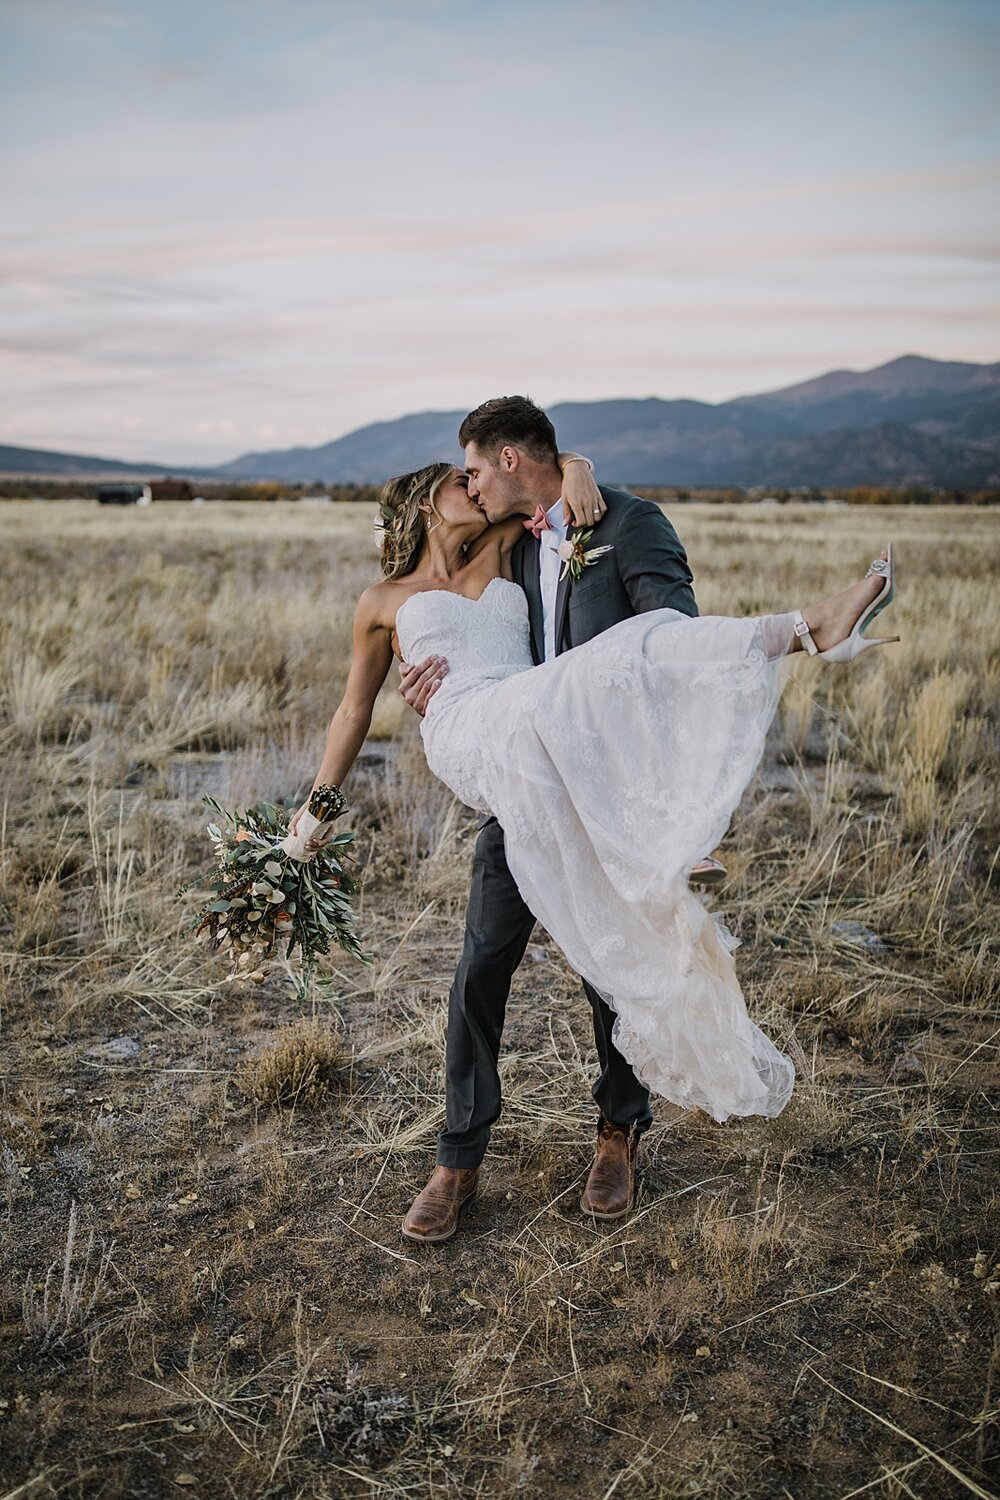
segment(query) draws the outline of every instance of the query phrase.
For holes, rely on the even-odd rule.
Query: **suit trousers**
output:
[[[466,1169],[477,1166],[485,1154],[492,1126],[501,1113],[501,1092],[497,1063],[511,979],[523,957],[536,919],[524,902],[507,865],[502,827],[492,818],[483,827],[477,841],[462,955],[450,994],[446,1054],[446,1128],[438,1137],[437,1164]],[[603,1115],[612,1122],[644,1132],[652,1122],[648,1093],[612,1042],[614,1014],[598,993],[584,980],[582,986],[592,1007],[595,1038],[602,1070],[591,1092]]]

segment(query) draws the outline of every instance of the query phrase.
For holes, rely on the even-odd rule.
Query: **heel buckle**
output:
[[[800,611],[795,611],[793,617],[793,628],[795,635],[799,637],[808,654],[813,655],[818,655],[818,649],[815,643],[808,625]]]

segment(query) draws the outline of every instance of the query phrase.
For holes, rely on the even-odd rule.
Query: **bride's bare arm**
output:
[[[603,517],[606,507],[594,477],[592,464],[585,456],[571,452],[557,454],[557,463],[563,474],[562,498],[564,523],[568,527],[590,527]]]
[[[557,454],[557,463],[563,475],[562,496],[564,522],[567,528],[591,527],[602,518],[606,511],[606,506],[595,480],[591,460],[572,451]],[[507,556],[521,536],[526,517],[515,516],[491,526],[468,549],[467,556],[469,560],[489,547],[497,545],[501,557]]]
[[[390,633],[383,621],[376,594],[377,587],[365,591],[359,601],[354,618],[352,659],[343,697],[330,722],[323,759],[312,786],[341,785],[360,751],[370,726],[375,699],[388,674],[393,658]],[[291,831],[295,831],[302,808],[291,821]]]
[[[606,506],[593,475],[593,466],[588,458],[572,452],[558,453],[557,462],[563,475],[562,496],[564,522],[567,528],[591,527],[605,515]],[[515,516],[491,526],[469,549],[467,555],[470,560],[480,551],[490,546],[498,546],[501,558],[506,557],[522,534],[526,518]]]

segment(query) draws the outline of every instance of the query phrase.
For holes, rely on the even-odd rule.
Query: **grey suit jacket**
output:
[[[559,583],[556,601],[555,641],[557,654],[590,639],[624,619],[656,609],[673,608],[690,617],[698,615],[686,553],[671,523],[658,506],[626,491],[599,486],[608,509],[587,546],[609,546],[614,549],[587,566],[576,582],[569,574]],[[533,660],[538,663],[544,660],[543,615],[539,575],[539,541],[528,530],[515,546],[512,556],[513,577],[528,597]]]

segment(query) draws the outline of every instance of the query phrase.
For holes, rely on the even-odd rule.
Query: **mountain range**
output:
[[[1000,485],[1000,364],[945,362],[907,354],[869,371],[837,370],[786,388],[714,404],[692,400],[630,399],[560,404],[548,408],[562,448],[587,452],[604,482],[632,485],[831,487],[870,484],[913,484],[964,488]],[[366,426],[325,445],[245,454],[214,468],[183,471],[206,480],[268,479],[310,483],[377,483],[437,458],[458,460],[457,433],[464,411],[419,413]],[[0,446],[0,472],[88,475],[167,472],[163,465],[143,465]]]

